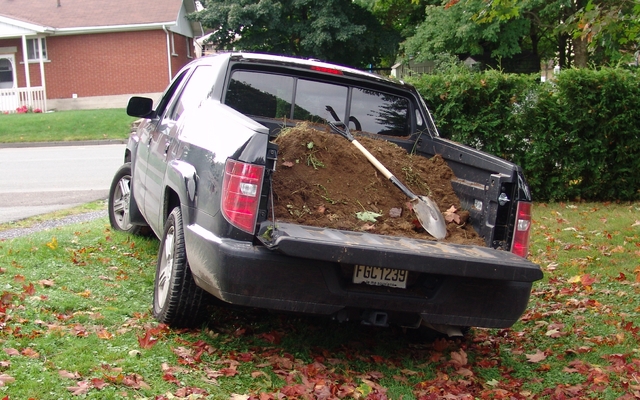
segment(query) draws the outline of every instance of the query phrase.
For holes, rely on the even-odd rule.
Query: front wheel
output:
[[[110,226],[116,230],[125,232],[136,235],[144,233],[145,227],[132,224],[130,218],[130,202],[134,201],[131,197],[131,163],[127,162],[120,167],[114,176],[109,190],[108,207]]]
[[[175,207],[167,218],[158,254],[157,265],[154,288],[153,309],[153,315],[159,321],[174,327],[193,327],[199,325],[203,319],[207,296],[206,292],[197,286],[194,280],[189,267],[186,254],[181,211],[179,207]]]

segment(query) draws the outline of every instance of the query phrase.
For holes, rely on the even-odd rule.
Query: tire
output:
[[[130,216],[129,212],[131,199],[131,163],[127,162],[120,167],[116,173],[112,181],[109,192],[108,205],[108,210],[110,225],[115,230],[137,235],[145,234],[148,229],[146,226],[134,225],[130,222]]]
[[[203,321],[208,297],[207,293],[196,285],[190,270],[186,256],[182,217],[180,207],[175,207],[167,219],[158,253],[157,266],[154,286],[153,307],[153,315],[159,322],[164,323],[176,328],[199,326]]]

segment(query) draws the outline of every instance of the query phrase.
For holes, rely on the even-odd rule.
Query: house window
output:
[[[27,53],[29,61],[39,61],[39,39],[27,39]],[[47,56],[46,39],[42,37],[41,41],[43,49],[42,50],[43,59],[47,61]]]
[[[186,52],[187,58],[192,58],[191,48],[192,42],[191,44],[191,39],[188,37],[186,37]]]
[[[172,31],[171,34],[171,50],[172,56],[177,56],[178,54],[176,52],[175,46],[175,42],[174,37],[175,35]]]

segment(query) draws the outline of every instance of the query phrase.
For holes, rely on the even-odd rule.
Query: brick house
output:
[[[14,112],[17,107],[25,105],[42,109],[72,109],[110,107],[124,108],[128,97],[134,94],[155,96],[162,92],[174,74],[194,57],[194,38],[203,34],[200,24],[186,20],[186,15],[195,11],[195,0],[0,0],[0,111]]]

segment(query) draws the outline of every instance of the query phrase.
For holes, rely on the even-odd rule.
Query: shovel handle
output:
[[[353,139],[352,144],[361,151],[371,164],[377,169],[389,180],[405,194],[410,200],[414,200],[418,197],[412,192],[403,184],[382,164],[364,147],[355,139]]]

